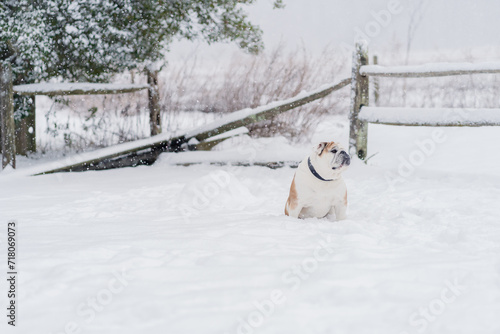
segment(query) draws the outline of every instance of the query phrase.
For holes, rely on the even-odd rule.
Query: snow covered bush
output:
[[[171,42],[175,39],[191,39],[200,38],[210,42],[230,41],[235,42],[243,49],[251,53],[257,53],[263,49],[261,29],[249,21],[242,5],[252,4],[254,0],[211,1],[201,0],[176,0],[172,1],[152,0],[106,0],[102,1],[72,0],[5,0],[0,5],[0,60],[11,62],[17,66],[14,72],[25,75],[24,81],[31,82],[56,78],[80,81],[106,81],[111,75],[133,68],[141,68],[147,64],[163,60]],[[281,7],[281,1],[277,0],[274,6]]]
[[[262,32],[260,28],[249,21],[243,6],[252,4],[256,0],[173,0],[169,1],[157,0],[76,0],[5,0],[0,3],[0,62],[7,62],[12,64],[15,79],[14,84],[36,83],[53,79],[83,82],[106,82],[115,74],[135,68],[143,69],[153,63],[161,63],[173,39],[193,39],[200,38],[210,43],[225,41],[235,42],[243,49],[250,53],[257,53],[263,49]],[[16,119],[20,120],[32,112],[29,99],[15,96]],[[274,0],[274,8],[283,7],[281,0]]]

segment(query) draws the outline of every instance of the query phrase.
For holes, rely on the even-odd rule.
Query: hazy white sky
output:
[[[380,44],[393,42],[395,38],[405,43],[411,14],[416,4],[423,3],[424,12],[415,34],[414,44],[416,48],[433,48],[437,46],[448,48],[482,46],[500,43],[500,1],[496,0],[354,0],[284,0],[287,5],[284,10],[269,10],[272,0],[260,0],[255,7],[248,9],[255,22],[262,27],[265,33],[265,39],[268,44],[275,43],[281,36],[290,43],[295,43],[302,39],[306,45],[312,48],[322,48],[325,44],[342,42],[351,43],[354,38],[356,28],[364,32],[368,26],[374,36],[376,31],[373,26],[377,23],[374,13],[387,10],[391,2],[401,4],[399,13],[391,16],[389,23],[386,27],[380,26],[380,32],[372,38],[371,44]]]
[[[311,52],[319,52],[327,45],[352,45],[356,35],[364,34],[369,40],[371,49],[391,49],[397,42],[406,46],[409,26],[415,6],[422,2],[423,14],[416,27],[412,45],[413,50],[461,49],[489,47],[500,47],[500,1],[496,0],[292,0],[284,0],[286,7],[281,10],[272,10],[272,0],[258,0],[255,5],[248,7],[248,11],[253,22],[261,26],[264,31],[265,48],[271,49],[282,40],[290,48],[303,45]],[[237,48],[233,46],[212,46],[208,49],[202,46],[197,49],[208,56],[217,57],[222,53],[233,53]],[[188,51],[192,52],[193,44],[182,43],[174,46],[172,55],[183,57]],[[390,18],[380,14],[377,22],[376,13],[388,13],[393,8]]]

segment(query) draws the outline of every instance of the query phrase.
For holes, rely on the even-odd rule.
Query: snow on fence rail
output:
[[[390,107],[365,107],[363,106],[359,115],[359,119],[368,123],[392,125],[432,126],[500,126],[500,108],[412,108]]]
[[[13,92],[22,95],[45,95],[49,96],[68,95],[81,95],[104,94],[114,94],[135,92],[141,90],[149,88],[149,85],[145,84],[123,84],[101,83],[40,83],[36,84],[29,84],[13,86]]]
[[[500,62],[476,63],[436,63],[413,66],[390,66],[368,65],[368,51],[366,43],[357,43],[353,58],[352,69],[350,123],[349,149],[351,154],[355,154],[361,159],[366,159],[367,153],[368,123],[410,126],[496,126],[500,125],[500,109],[475,109],[431,108],[405,108],[369,107],[369,77],[406,77],[411,78],[448,76],[487,73],[500,73]]]
[[[230,114],[220,119],[176,137],[169,137],[165,134],[156,135],[149,138],[121,144],[77,155],[58,161],[26,169],[22,174],[36,175],[67,171],[77,171],[105,169],[129,166],[146,165],[152,164],[161,152],[167,151],[174,152],[206,146],[207,139],[252,123],[268,119],[283,112],[303,105],[324,97],[335,91],[347,86],[351,81],[350,77],[331,84],[325,85],[309,93],[303,92],[292,98],[272,103],[252,109],[244,109]]]
[[[474,74],[495,73],[500,73],[500,62],[487,62],[485,63],[434,63],[412,66],[391,66],[369,65],[360,66],[360,74],[363,76],[386,77],[431,77],[448,76]]]

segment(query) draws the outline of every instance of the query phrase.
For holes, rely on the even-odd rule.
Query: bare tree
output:
[[[407,38],[405,60],[405,65],[408,65],[409,61],[411,47],[417,30],[424,16],[425,12],[427,8],[428,0],[409,0],[410,4],[409,13],[410,18],[407,31]],[[403,85],[403,102],[406,106],[406,78]]]

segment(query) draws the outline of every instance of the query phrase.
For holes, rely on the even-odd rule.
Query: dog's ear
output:
[[[322,143],[319,143],[315,150],[315,151],[317,155],[321,155],[323,151],[327,145],[329,143],[325,142],[320,142]]]

